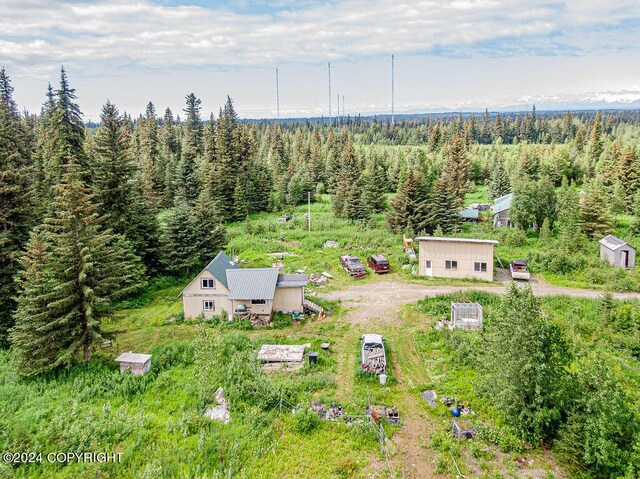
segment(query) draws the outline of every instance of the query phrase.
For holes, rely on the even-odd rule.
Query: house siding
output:
[[[183,293],[183,306],[185,319],[194,319],[201,315],[206,318],[210,318],[223,312],[229,313],[233,311],[231,302],[228,298],[229,292],[227,288],[222,284],[208,271],[204,269],[187,287]],[[201,278],[213,278],[215,282],[215,289],[202,288]],[[215,310],[211,311],[203,311],[203,303],[206,300],[213,300],[215,305]]]
[[[478,243],[458,241],[432,241],[420,239],[419,244],[419,275],[426,275],[425,268],[425,261],[430,260],[432,264],[432,276],[436,277],[459,278],[474,278],[493,282],[493,243]],[[487,266],[487,272],[478,272],[474,270],[474,262],[484,262]],[[453,270],[445,268],[445,261],[457,261],[457,269]]]
[[[297,310],[303,312],[304,287],[289,287],[285,288],[277,287],[275,291],[273,305],[275,311],[288,313]]]

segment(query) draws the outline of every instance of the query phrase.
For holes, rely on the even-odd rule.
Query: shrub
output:
[[[308,434],[319,426],[320,420],[317,415],[313,412],[307,409],[303,409],[295,414],[293,417],[293,426],[295,431],[301,434]]]

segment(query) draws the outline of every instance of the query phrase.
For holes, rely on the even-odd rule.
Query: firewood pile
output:
[[[365,357],[363,362],[362,367],[366,372],[376,374],[380,374],[384,372],[386,368],[386,365],[384,349],[381,347],[377,347],[372,349],[366,349],[364,352]]]

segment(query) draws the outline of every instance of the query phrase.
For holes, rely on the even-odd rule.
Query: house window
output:
[[[202,289],[211,289],[215,288],[215,280],[212,278],[202,278],[201,281]]]
[[[474,271],[477,272],[486,272],[487,270],[487,263],[485,262],[474,262]]]
[[[450,260],[446,260],[445,263],[445,269],[448,270],[457,270],[458,264],[458,262],[456,261]]]
[[[432,261],[430,260],[426,260],[425,263],[425,269],[431,269],[432,267]]]
[[[204,301],[203,302],[203,311],[214,311],[215,309],[215,302],[212,300],[206,300]]]
[[[252,301],[251,299],[251,304],[254,305],[261,305],[266,304],[266,300],[264,299],[253,299]]]

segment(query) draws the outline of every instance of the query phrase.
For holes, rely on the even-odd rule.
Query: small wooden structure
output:
[[[121,354],[114,360],[120,364],[120,372],[123,373],[129,371],[133,374],[138,375],[143,375],[149,372],[151,365],[151,361],[152,355],[127,352]]]
[[[483,308],[478,302],[451,302],[451,326],[454,328],[458,328],[472,330],[482,329],[483,323]]]
[[[300,370],[304,365],[304,355],[305,345],[291,345],[263,344],[258,353],[258,359],[263,362],[263,370],[267,371],[285,369],[292,371]]]
[[[493,208],[493,223],[494,227],[502,227],[511,225],[510,215],[510,211],[513,200],[514,195],[513,193],[509,193],[494,200]]]
[[[600,246],[600,258],[607,261],[613,265],[613,266],[630,269],[635,267],[636,253],[636,249],[624,241],[612,235],[608,235],[599,240]]]

